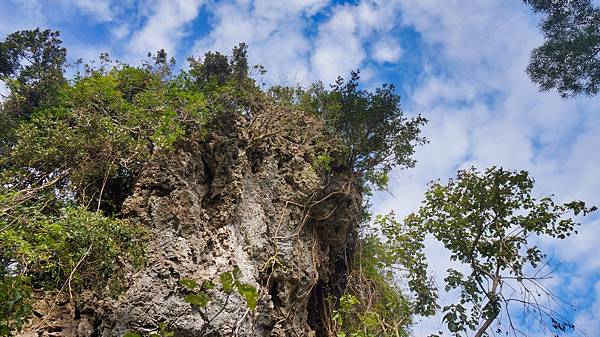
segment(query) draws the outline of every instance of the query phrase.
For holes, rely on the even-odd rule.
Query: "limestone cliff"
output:
[[[148,229],[147,266],[128,274],[123,292],[115,298],[100,298],[90,293],[70,298],[63,293],[64,300],[52,305],[41,300],[36,305],[36,316],[26,335],[39,336],[122,336],[129,331],[145,335],[157,332],[161,322],[177,336],[318,336],[326,333],[321,321],[326,296],[339,294],[344,285],[347,262],[352,252],[362,201],[347,172],[324,173],[315,162],[316,156],[324,150],[333,151],[320,121],[300,112],[283,111],[249,117],[235,112],[216,118],[204,139],[188,139],[170,152],[150,162],[141,173],[130,196],[123,205],[123,216]],[[177,283],[183,279],[218,283],[220,273],[231,271],[237,266],[241,272],[240,281],[254,286],[258,291],[258,305],[255,311],[250,310],[241,296],[234,294],[229,296],[218,288],[207,290],[211,300],[206,308],[198,309],[184,300],[184,289]]]

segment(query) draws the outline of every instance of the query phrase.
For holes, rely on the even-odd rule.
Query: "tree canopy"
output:
[[[579,95],[593,96],[600,91],[600,8],[594,5],[593,0],[524,0],[535,12],[543,15],[540,27],[545,40],[543,45],[533,50],[530,63],[527,68],[527,72],[533,81],[538,84],[543,91],[554,89],[563,97],[571,97]]]
[[[427,123],[427,119],[419,115],[412,118],[406,117],[401,107],[401,98],[396,92],[393,84],[384,84],[373,92],[359,88],[359,71],[353,71],[347,81],[340,76],[328,91],[322,83],[316,83],[306,89],[301,87],[292,88],[275,86],[269,90],[277,101],[295,105],[299,108],[313,112],[323,118],[329,130],[339,138],[345,146],[345,151],[337,157],[334,165],[341,165],[348,168],[367,183],[371,184],[380,189],[386,188],[389,170],[414,167],[415,161],[412,156],[417,146],[425,144],[427,140],[421,136],[421,128]]]
[[[514,311],[521,307],[524,315],[528,315],[545,330],[556,334],[574,327],[571,321],[561,314],[561,301],[542,283],[552,272],[545,255],[536,244],[536,238],[543,237],[563,239],[577,232],[575,219],[566,215],[585,215],[596,210],[596,206],[588,208],[581,200],[557,205],[550,196],[537,199],[532,195],[534,182],[527,171],[509,171],[501,168],[493,167],[482,172],[472,169],[459,171],[456,179],[452,179],[445,185],[438,182],[432,183],[418,212],[406,218],[407,227],[423,230],[431,234],[449,250],[451,260],[460,262],[467,267],[466,273],[455,269],[449,269],[445,287],[446,291],[456,290],[460,292],[460,302],[443,307],[444,321],[455,336],[460,336],[469,331],[474,331],[476,337],[489,336],[493,322],[499,321],[492,331],[513,331],[523,333],[515,322]]]

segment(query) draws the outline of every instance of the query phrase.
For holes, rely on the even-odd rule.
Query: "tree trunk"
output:
[[[498,310],[496,310],[496,311],[493,315],[489,317],[479,329],[475,335],[474,337],[482,337],[485,332],[497,317],[500,311]]]

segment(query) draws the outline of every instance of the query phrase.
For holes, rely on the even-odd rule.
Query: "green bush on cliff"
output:
[[[363,183],[367,191],[373,186],[380,190],[387,188],[387,174],[394,168],[409,168],[415,166],[415,161],[412,157],[417,146],[424,144],[426,140],[421,136],[421,129],[427,120],[420,115],[413,118],[407,118],[401,108],[400,98],[392,84],[385,84],[373,92],[359,88],[360,73],[356,70],[347,81],[339,77],[329,90],[321,83],[317,83],[307,88],[275,86],[268,91],[278,104],[290,105],[322,117],[328,130],[340,140],[344,146],[344,150],[336,160],[335,166],[350,170],[355,176],[357,182]]]

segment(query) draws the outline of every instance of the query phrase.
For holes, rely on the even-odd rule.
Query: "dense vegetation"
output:
[[[309,89],[277,87],[264,92],[250,79],[245,44],[235,47],[231,57],[211,52],[200,58],[189,58],[189,69],[174,73],[174,63],[162,50],[151,56],[138,67],[114,61],[103,53],[97,63],[66,65],[66,53],[56,32],[38,30],[12,33],[0,44],[2,81],[9,87],[9,94],[2,103],[0,204],[0,266],[1,288],[7,289],[0,314],[1,335],[5,335],[22,326],[30,311],[32,289],[54,290],[76,292],[82,289],[91,289],[111,295],[119,292],[119,279],[127,269],[143,263],[143,230],[119,216],[121,205],[130,192],[136,178],[148,160],[164,155],[183,139],[202,139],[209,130],[207,125],[212,118],[226,111],[232,111],[250,116],[254,106],[260,102],[271,102],[277,105],[303,105],[307,112],[322,117],[333,137],[344,143],[344,150],[334,154],[324,153],[317,159],[332,174],[336,171],[353,171],[356,182],[367,191],[373,186],[384,188],[387,174],[393,166],[413,166],[411,155],[415,146],[423,142],[419,136],[420,126],[426,122],[423,118],[408,119],[402,114],[393,86],[384,86],[373,93],[358,89],[358,72],[347,82],[340,78],[330,90],[318,83]],[[75,74],[69,78],[65,75],[67,67]],[[407,301],[398,293],[397,301]]]
[[[600,8],[591,0],[558,1],[554,0],[523,0],[536,12],[543,16],[540,28],[545,39],[544,44],[533,51],[527,71],[533,81],[539,85],[541,90],[555,89],[563,97],[572,97],[578,95],[586,95],[591,96],[597,94],[600,89]]]
[[[144,264],[144,230],[121,216],[121,207],[146,162],[166,154],[186,139],[202,140],[209,131],[210,120],[228,111],[251,117],[255,106],[266,102],[276,107],[292,107],[322,119],[333,141],[343,146],[339,151],[322,153],[316,160],[325,175],[346,172],[366,196],[374,189],[386,189],[389,171],[414,166],[414,149],[425,142],[419,133],[426,121],[421,115],[410,119],[403,114],[394,85],[384,85],[372,92],[360,89],[358,70],[347,80],[340,78],[330,87],[318,82],[306,88],[277,86],[262,90],[251,77],[244,43],[234,48],[231,57],[215,52],[189,59],[189,68],[177,72],[164,51],[159,51],[137,66],[114,61],[103,53],[97,63],[66,65],[67,52],[61,45],[58,32],[37,30],[12,33],[0,45],[0,78],[10,90],[0,105],[0,337],[20,329],[31,312],[32,290],[79,292],[88,288],[109,297],[119,293],[123,274]],[[521,255],[531,233],[562,237],[571,233],[575,224],[564,212],[585,213],[592,212],[580,201],[558,206],[549,197],[536,201],[530,196],[533,182],[525,173],[491,169],[484,173],[465,171],[447,185],[433,184],[420,212],[398,222],[391,213],[363,224],[344,294],[328,299],[330,331],[334,336],[408,336],[415,315],[434,315],[438,308],[435,287],[428,276],[423,241],[428,232],[446,245],[454,258],[473,268],[468,276],[453,270],[447,280],[449,289],[461,290],[461,303],[443,309],[449,330],[457,334],[476,329],[481,337],[507,301],[498,290],[508,277],[522,283],[529,280],[522,269],[528,263],[535,267],[545,256],[534,246]],[[233,272],[222,277],[222,289],[229,293],[236,289],[254,310],[256,290],[236,281]],[[184,282],[188,301],[199,308],[206,304],[206,286],[188,282]]]

